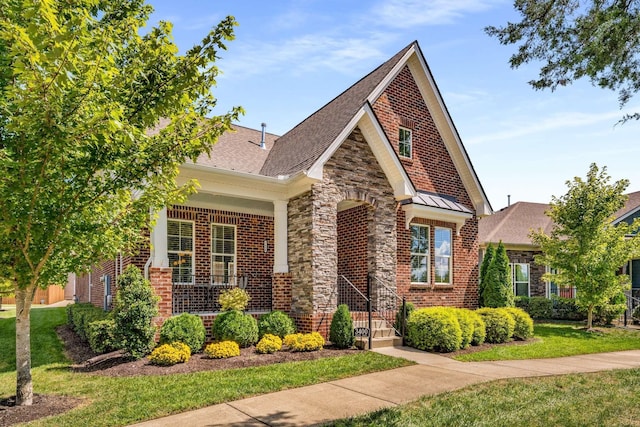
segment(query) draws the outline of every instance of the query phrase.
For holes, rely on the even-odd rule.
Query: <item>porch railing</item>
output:
[[[397,335],[404,338],[405,334],[406,314],[406,301],[404,297],[399,296],[393,288],[386,284],[375,275],[370,273],[369,278],[370,288],[371,310],[376,313],[378,317],[384,319],[389,327],[391,327],[395,330]]]
[[[245,311],[253,312],[270,311],[272,307],[272,279],[270,275],[263,275],[255,274],[238,276],[232,275],[203,275],[181,276],[179,281],[174,281],[172,285],[172,308],[173,314],[187,313],[198,314],[219,312],[221,308],[218,302],[221,291],[237,287],[246,290],[251,298]]]

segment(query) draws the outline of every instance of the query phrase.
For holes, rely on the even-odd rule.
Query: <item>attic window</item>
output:
[[[412,158],[412,131],[406,128],[400,127],[399,130],[399,144],[398,148],[400,156],[406,158]]]

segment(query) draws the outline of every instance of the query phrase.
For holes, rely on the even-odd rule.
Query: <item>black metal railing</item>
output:
[[[405,334],[406,314],[406,302],[405,297],[399,296],[393,288],[381,280],[374,274],[369,274],[368,279],[370,292],[369,296],[371,303],[371,311],[376,313],[377,317],[385,320],[388,327],[393,327],[397,335],[404,338]]]
[[[200,275],[184,276],[174,279],[172,286],[172,308],[173,314],[180,314],[185,312],[195,314],[219,312],[221,308],[218,299],[222,291],[238,287],[247,291],[251,298],[246,310],[250,312],[271,311],[272,307],[272,277],[268,275],[255,275],[231,275]]]

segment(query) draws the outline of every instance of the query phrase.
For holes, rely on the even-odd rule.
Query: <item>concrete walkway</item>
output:
[[[616,352],[548,359],[484,362],[459,362],[449,358],[405,347],[389,347],[375,350],[380,353],[416,361],[416,365],[267,394],[208,407],[145,422],[136,425],[153,427],[198,426],[298,426],[320,425],[338,419],[359,415],[409,402],[425,395],[432,395],[461,388],[473,384],[499,379],[544,376],[640,367],[640,350]]]

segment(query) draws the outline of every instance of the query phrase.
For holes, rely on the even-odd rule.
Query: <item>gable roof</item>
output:
[[[640,210],[640,191],[627,194],[628,199],[623,208],[619,210],[614,214],[616,218],[613,222],[618,222],[623,220],[627,217],[632,215]]]
[[[380,83],[416,42],[413,42],[359,81],[353,85],[277,140],[260,173],[268,176],[289,175],[299,171],[309,169],[331,145],[337,137],[366,103],[369,96]]]

